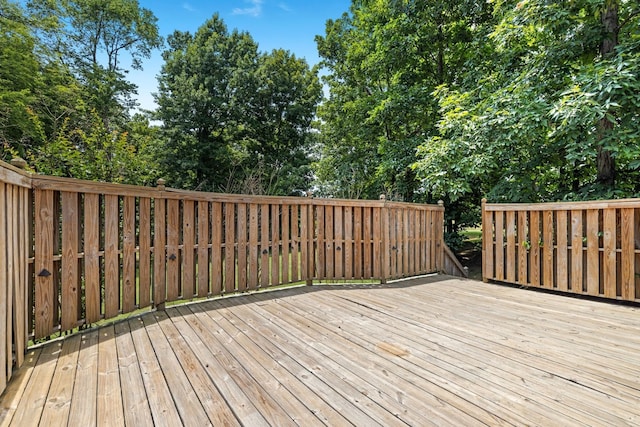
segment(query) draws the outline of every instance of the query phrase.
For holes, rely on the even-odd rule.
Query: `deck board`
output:
[[[96,416],[97,391],[98,369],[98,348],[99,330],[93,330],[80,335],[81,339],[72,397],[68,425],[72,426],[79,425],[83,425],[87,427],[95,426],[97,421]]]
[[[178,306],[134,317],[31,349],[0,400],[0,426],[113,425],[331,425],[426,425],[544,425],[583,426],[640,425],[640,307],[624,305],[438,276],[432,276],[384,285],[322,285],[251,294]]]

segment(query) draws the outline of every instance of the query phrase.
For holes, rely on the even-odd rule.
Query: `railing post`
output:
[[[390,251],[389,245],[390,237],[389,210],[386,204],[386,196],[382,193],[379,198],[384,204],[381,210],[381,214],[380,218],[381,224],[380,247],[379,259],[380,261],[380,273],[381,275],[380,280],[381,284],[386,284],[387,278],[389,275]]]
[[[488,266],[487,264],[488,260],[487,255],[490,248],[489,246],[490,242],[489,240],[491,235],[491,225],[488,221],[486,210],[487,199],[483,198],[481,201],[481,211],[482,243],[481,259],[482,265],[482,278],[485,283],[489,281],[488,274]]]
[[[29,229],[31,211],[29,201],[30,186],[6,184],[0,181],[0,234],[4,234],[0,241],[0,264],[4,264],[0,276],[4,276],[0,283],[1,288],[0,301],[0,310],[8,315],[0,323],[4,323],[0,328],[2,334],[12,338],[4,348],[0,361],[3,371],[0,375],[0,394],[5,389],[7,382],[11,377],[12,365],[19,368],[23,362],[28,340],[28,328],[31,309],[29,305],[30,286],[28,261],[31,235]],[[19,169],[26,170],[27,162],[20,158],[11,159],[11,165]],[[13,347],[13,356],[11,351]]]
[[[20,169],[25,170],[26,170],[27,164],[27,162],[23,159],[19,157],[14,157],[16,158],[11,159],[10,164]]]
[[[306,209],[306,214],[302,215],[303,222],[302,226],[306,229],[306,237],[307,241],[303,244],[308,248],[303,252],[306,256],[306,272],[305,270],[306,278],[305,282],[307,286],[313,285],[313,279],[315,268],[316,253],[317,249],[315,243],[316,232],[315,221],[315,210],[313,200],[313,192],[307,192],[307,197],[312,201],[303,209]]]
[[[441,208],[438,212],[438,220],[436,226],[435,234],[436,246],[436,267],[437,271],[441,272],[445,270],[444,261],[444,253],[445,249],[444,238],[444,201],[440,199],[437,203],[440,208]]]

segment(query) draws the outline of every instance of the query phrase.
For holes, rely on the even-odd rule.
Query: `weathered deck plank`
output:
[[[33,372],[42,350],[40,347],[29,351],[25,356],[25,361],[22,367],[13,377],[3,395],[0,395],[0,427],[4,427],[9,426],[11,422]]]
[[[312,286],[196,303],[147,314],[35,348],[27,355],[25,368],[17,372],[0,400],[0,425],[186,425],[470,425],[544,425],[583,426],[640,425],[640,308],[436,276],[383,285],[363,286]]]
[[[131,328],[133,340],[141,368],[141,375],[147,395],[152,397],[148,400],[151,412],[155,425],[160,426],[180,426],[182,423],[178,410],[173,400],[172,393],[167,383],[163,369],[155,356],[151,338],[147,332],[141,319],[135,319],[128,322]]]
[[[69,416],[68,426],[82,425],[88,427],[95,426],[97,421],[96,411],[97,397],[98,367],[98,350],[99,330],[93,330],[86,333],[82,333],[79,352],[74,385]]]

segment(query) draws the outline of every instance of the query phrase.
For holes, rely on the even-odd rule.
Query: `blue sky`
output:
[[[351,0],[203,0],[173,1],[139,0],[140,6],[151,10],[157,18],[161,34],[165,37],[175,30],[194,32],[208,19],[217,12],[230,30],[235,29],[249,32],[258,45],[260,51],[270,51],[277,48],[287,49],[299,57],[304,57],[310,65],[316,64],[319,60],[314,39],[316,35],[324,35],[326,20],[338,18],[350,8]],[[142,71],[130,71],[128,77],[130,81],[138,85],[140,107],[144,109],[154,109],[155,105],[151,93],[157,90],[157,76],[162,65],[161,51],[155,51],[151,59],[144,61]]]

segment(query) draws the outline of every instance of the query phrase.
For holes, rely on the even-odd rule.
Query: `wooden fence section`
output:
[[[25,293],[29,302],[7,310],[20,310],[25,328],[17,336],[38,339],[148,307],[162,307],[168,302],[247,291],[295,283],[330,280],[386,280],[440,271],[461,275],[464,269],[450,261],[443,239],[444,207],[393,202],[231,195],[183,191],[163,187],[149,188],[26,174],[1,163],[0,167],[3,201],[0,223],[8,239],[2,248],[2,261],[21,268],[0,268],[0,273],[11,275],[12,280],[0,280],[19,290],[3,287],[3,299]],[[15,333],[7,336],[7,347],[17,345]],[[25,348],[21,337],[17,348]]]
[[[28,264],[30,243],[29,220],[31,214],[30,207],[30,181],[27,175],[7,164],[0,168],[0,364],[0,394],[4,391],[11,376],[14,363],[19,367],[22,363],[28,335],[27,328],[29,312],[27,279],[29,272]]]
[[[609,201],[530,204],[489,204],[483,201],[483,279],[493,280],[578,294],[582,294],[628,301],[640,301],[640,199],[635,199]]]

